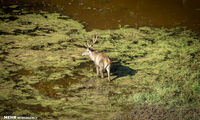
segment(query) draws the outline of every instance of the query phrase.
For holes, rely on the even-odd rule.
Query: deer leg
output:
[[[104,78],[103,71],[103,67],[100,67],[100,70],[101,78]]]
[[[96,64],[96,70],[98,76],[99,74],[99,68]]]
[[[110,67],[109,65],[106,69],[108,74],[108,79],[110,82]]]

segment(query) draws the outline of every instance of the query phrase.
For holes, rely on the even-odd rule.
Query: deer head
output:
[[[92,46],[96,43],[98,36],[96,35],[97,36],[93,36],[92,42],[89,44],[88,42],[84,44],[86,48],[85,52],[82,53],[82,56],[90,55],[93,50],[92,51]]]

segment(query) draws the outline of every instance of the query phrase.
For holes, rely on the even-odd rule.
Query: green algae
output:
[[[199,109],[200,93],[200,64],[199,60],[200,56],[200,37],[191,31],[181,28],[171,28],[173,29],[159,28],[141,27],[137,29],[131,28],[121,28],[117,30],[95,30],[88,32],[85,30],[83,25],[67,17],[67,19],[61,19],[62,16],[56,13],[39,12],[39,13],[20,15],[15,15],[1,14],[0,18],[7,18],[0,20],[0,56],[1,60],[0,69],[0,86],[1,90],[0,95],[0,101],[4,101],[0,108],[0,113],[2,116],[7,115],[15,115],[19,116],[23,115],[34,116],[43,119],[114,119],[128,113],[137,105],[147,106],[147,111],[151,105],[163,106],[170,111],[173,107],[178,112],[182,112],[187,109],[192,111]],[[85,50],[84,43],[91,40],[92,36],[97,34],[99,37],[97,42],[94,46],[94,50],[101,52],[109,56],[112,62],[111,75],[112,82],[108,82],[106,78],[102,80],[96,73],[94,63],[87,57],[82,57],[81,53]],[[199,116],[200,111],[196,111],[194,116],[187,114],[183,119],[191,118],[196,120]],[[9,20],[10,16],[18,18]],[[157,110],[162,110],[158,106]],[[142,110],[144,108],[138,107]]]

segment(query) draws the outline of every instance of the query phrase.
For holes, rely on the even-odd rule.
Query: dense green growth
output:
[[[23,10],[18,10],[11,8],[14,11],[7,15],[3,9],[0,9],[0,89],[1,87],[0,96],[0,115],[33,116],[43,119],[75,120],[80,119],[92,120],[97,119],[101,120],[106,119],[143,119],[147,118],[158,119],[198,119],[200,115],[200,37],[193,32],[182,28],[172,28],[174,29],[159,28],[141,27],[137,29],[131,28],[123,28],[116,30],[95,30],[87,32],[81,24],[67,17],[55,13],[51,14],[44,12],[35,13]],[[92,36],[97,34],[99,35],[98,43],[94,45],[94,50],[108,55],[112,61],[111,76],[112,82],[108,82],[107,78],[101,79],[96,75],[95,68],[89,57],[82,57],[81,54],[85,49],[83,44],[87,41],[91,40]]]

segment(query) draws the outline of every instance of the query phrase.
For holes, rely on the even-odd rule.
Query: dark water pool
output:
[[[41,0],[34,0],[30,1],[24,0],[18,0],[14,1],[10,0],[2,0],[1,3],[2,5],[17,4],[28,4],[30,9],[39,10],[47,10],[52,12],[54,11],[62,13],[64,15],[68,15],[74,19],[86,22],[86,28],[90,30],[93,29],[115,29],[121,26],[128,25],[134,27],[142,26],[167,27],[183,26],[196,31],[200,32],[200,0]]]

